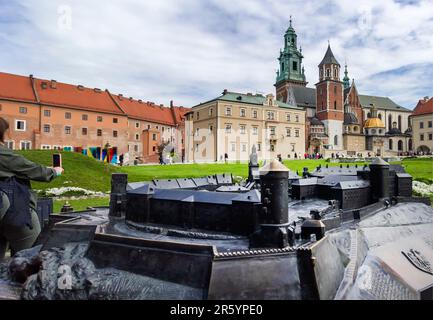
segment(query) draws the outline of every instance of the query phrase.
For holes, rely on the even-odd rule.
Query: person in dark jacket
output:
[[[49,182],[63,173],[63,168],[49,168],[32,162],[8,149],[4,144],[5,137],[8,133],[9,125],[7,121],[0,117],[0,262],[4,257],[9,245],[13,253],[30,248],[34,243],[41,230],[36,210],[37,202],[36,194],[31,191],[30,180],[45,182]]]

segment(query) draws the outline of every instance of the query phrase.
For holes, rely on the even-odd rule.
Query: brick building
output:
[[[157,147],[162,141],[169,141],[178,154],[184,155],[184,115],[189,109],[174,106],[172,102],[170,107],[124,97],[120,94],[115,95],[106,90],[62,83],[52,80],[46,80],[5,73],[0,73],[0,116],[9,121],[11,126],[10,135],[6,142],[11,149],[51,149],[72,150],[80,152],[95,149],[101,150],[109,146],[117,155],[129,153],[129,159],[141,158],[143,162],[158,162]]]

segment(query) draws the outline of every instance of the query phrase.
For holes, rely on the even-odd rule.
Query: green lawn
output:
[[[111,173],[115,172],[116,168],[110,165],[102,163],[94,159],[82,155],[82,154],[71,152],[62,152],[62,160],[65,171],[63,175],[55,179],[49,183],[32,182],[32,186],[34,189],[43,190],[51,188],[73,186],[95,191],[106,192],[110,190]],[[52,166],[52,153],[60,153],[57,151],[46,151],[32,150],[30,151],[15,151],[32,161],[48,166]]]
[[[82,211],[87,209],[87,207],[93,207],[108,206],[109,204],[109,198],[87,198],[89,199],[71,200],[66,201],[71,205],[75,212],[76,211]],[[53,211],[54,213],[58,213],[60,212],[62,207],[66,202],[65,200],[55,200],[54,202]]]

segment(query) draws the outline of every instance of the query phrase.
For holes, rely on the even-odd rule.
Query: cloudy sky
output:
[[[0,0],[0,71],[28,75],[92,87],[97,87],[148,101],[167,104],[172,99],[179,105],[191,106],[216,97],[226,88],[233,91],[273,93],[278,53],[283,44],[283,37],[291,14],[305,58],[304,63],[309,86],[314,86],[318,79],[317,67],[324,55],[329,41],[336,57],[342,65],[347,60],[350,78],[354,78],[361,93],[390,97],[403,106],[413,108],[421,97],[433,95],[433,0],[368,0],[364,1],[342,0],[167,0],[62,0]]]

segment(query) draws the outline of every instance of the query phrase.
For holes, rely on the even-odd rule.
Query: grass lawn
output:
[[[68,200],[69,204],[73,207],[74,211],[82,211],[87,209],[87,207],[91,207],[108,206],[109,204],[109,198],[87,198],[89,199],[72,200]],[[54,213],[58,213],[60,212],[62,207],[66,202],[65,200],[55,200],[54,203],[53,207],[53,211]]]
[[[94,159],[82,155],[82,154],[71,152],[62,152],[62,160],[65,171],[63,175],[55,179],[49,183],[32,182],[32,188],[34,189],[43,190],[58,187],[79,187],[90,190],[97,191],[106,192],[110,190],[111,174],[116,171],[116,167],[102,163]],[[15,151],[32,161],[47,166],[52,166],[52,153],[60,153],[57,151],[46,151],[32,150],[30,151]]]

